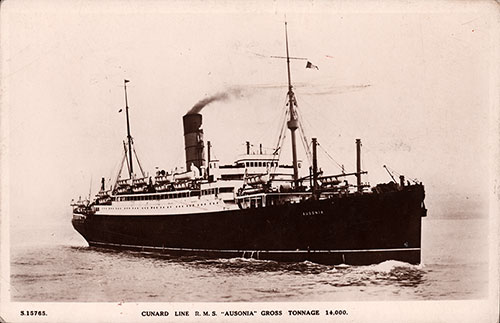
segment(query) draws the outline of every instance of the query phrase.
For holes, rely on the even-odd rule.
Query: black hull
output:
[[[387,260],[397,260],[415,264],[421,263],[421,218],[426,214],[423,206],[424,192],[422,185],[405,186],[401,191],[353,195],[318,201],[305,201],[301,203],[252,209],[182,215],[138,216],[131,215],[117,216],[89,215],[84,219],[73,218],[73,226],[88,242],[91,246],[159,252],[175,256],[198,256],[212,258],[224,258],[241,257],[268,260],[297,262],[306,260],[324,264],[342,264],[361,265],[377,263]]]

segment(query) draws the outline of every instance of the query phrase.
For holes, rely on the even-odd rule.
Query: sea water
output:
[[[83,243],[74,241],[36,245],[11,246],[11,273],[10,288],[12,301],[75,302],[225,302],[348,301],[472,299],[487,297],[488,275],[488,221],[483,218],[425,218],[423,222],[422,251],[423,264],[416,265],[395,261],[389,261],[367,266],[327,266],[309,262],[285,263],[240,258],[223,259],[174,258],[163,255],[126,251],[113,251],[88,247]]]

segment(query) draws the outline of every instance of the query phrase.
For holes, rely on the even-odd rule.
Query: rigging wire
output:
[[[263,143],[267,141],[265,140],[270,137],[271,138],[275,138],[280,134],[277,132],[279,125],[283,124],[281,120],[283,116],[281,112],[279,110],[278,113],[274,113],[272,114],[273,118],[269,120],[268,124],[274,125],[278,125],[271,128],[273,131],[262,131],[260,134],[259,138],[257,138],[257,142]],[[265,148],[272,149],[274,148],[266,147],[262,147]],[[271,113],[266,115],[271,116]]]
[[[383,166],[386,170],[389,175],[394,183],[397,183],[396,179],[394,178],[393,174],[386,165],[383,165]]]
[[[301,97],[301,106],[306,108],[305,111],[312,111],[310,112],[318,111],[314,108],[318,105],[317,104],[313,104],[306,98]],[[310,130],[311,129],[315,128],[309,121],[308,119],[301,118],[308,126]],[[330,121],[325,114],[321,114],[321,119],[325,119],[330,122],[327,123],[329,124],[333,124],[335,123],[331,122]],[[313,113],[311,116],[314,117],[317,115]],[[318,124],[317,122],[316,125]]]
[[[383,165],[386,169],[392,173],[393,173],[399,177],[402,175],[402,174],[387,166],[388,165]],[[417,178],[412,178],[408,177],[406,178],[414,183],[418,184],[419,182]]]
[[[285,112],[283,117],[283,121],[281,123],[281,128],[279,134],[278,140],[276,146],[276,147],[273,153],[272,164],[272,172],[275,172],[277,165],[275,167],[274,162],[277,160],[279,161],[281,154],[282,149],[281,149],[284,139],[286,136],[286,132],[285,127],[287,120],[288,115],[289,113],[289,109],[284,108]],[[287,99],[285,99],[285,105],[286,107],[286,103]],[[278,154],[277,159],[276,157],[277,152]]]
[[[272,161],[273,167],[272,172],[275,172],[277,167],[278,167],[278,163],[273,163],[280,160],[282,152],[282,146],[284,141],[286,137],[286,128],[285,126],[288,115],[289,114],[288,109],[286,109],[285,114],[283,125],[281,129],[278,141],[277,146],[273,154],[273,157]],[[277,159],[276,157],[277,154]]]
[[[121,171],[122,164],[123,162],[123,152],[121,152],[122,154],[119,156],[122,158],[116,160],[114,165],[109,172],[107,178],[108,176],[108,184],[111,184],[110,188],[111,187],[115,184],[111,180],[117,177],[117,171]]]
[[[343,174],[345,173],[345,171],[344,166],[337,162],[326,150],[321,144],[317,143],[317,147],[318,145],[328,157],[340,168]]]
[[[323,146],[321,146],[319,142],[317,144],[327,156],[327,157],[337,165],[344,175],[345,169],[343,165],[336,161],[328,152]],[[303,116],[301,112],[299,121],[301,130],[305,140],[307,141],[307,136],[305,135],[304,128],[302,121],[303,121],[308,124],[311,128],[312,127],[311,123],[305,118]],[[300,99],[305,103],[306,107],[308,105],[312,106],[308,100],[303,98]],[[307,153],[311,154],[311,152],[306,150],[306,154]],[[310,145],[306,146],[309,147]]]
[[[298,108],[296,110],[297,112],[299,124],[299,129],[301,134],[301,138],[306,155],[310,165],[312,165],[312,154],[310,148],[309,141],[305,133],[304,125],[303,124],[301,120],[303,120],[303,117]]]
[[[310,151],[310,146],[308,143],[308,142],[307,138],[303,132],[304,131],[300,131],[302,135],[300,136],[302,144],[304,148],[309,165],[312,165],[312,155]],[[302,125],[299,120],[299,128],[302,130]]]
[[[122,157],[121,164],[120,162],[120,167],[117,174],[116,179],[113,186],[114,186],[112,190],[115,190],[116,188],[116,186],[120,178],[124,163],[127,159],[127,155],[126,151],[125,151]]]
[[[127,167],[129,174],[131,174],[129,162],[128,158],[126,161],[127,163]],[[124,145],[125,155],[128,155],[126,154],[131,152],[128,152],[125,141],[123,143]],[[120,172],[121,174],[121,171]]]
[[[282,152],[281,145],[280,148],[278,152],[278,156],[277,161],[278,161],[274,166],[273,172],[275,172],[278,167],[278,163],[281,157]],[[286,129],[283,134],[283,136],[282,143],[285,140],[286,136]],[[274,162],[274,159],[273,160]]]
[[[135,148],[135,146],[132,147],[132,148],[137,162],[141,171],[142,175],[142,177],[146,177],[145,174],[145,173],[140,162],[137,154]]]

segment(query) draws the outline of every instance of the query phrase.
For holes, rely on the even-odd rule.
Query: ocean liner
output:
[[[362,181],[361,156],[361,141],[356,139],[356,171],[348,173],[343,170],[338,174],[325,175],[317,165],[317,140],[313,138],[309,153],[312,161],[308,176],[299,176],[300,161],[297,157],[296,131],[301,126],[297,103],[291,82],[287,32],[285,22],[286,55],[288,82],[287,104],[284,109],[286,115],[276,149],[271,153],[264,152],[261,147],[258,152],[251,152],[251,145],[247,142],[246,153],[231,164],[223,165],[211,156],[211,144],[203,138],[201,106],[195,106],[183,118],[186,167],[178,171],[157,170],[154,177],[147,177],[136,155],[130,130],[127,96],[127,80],[124,81],[127,134],[120,170],[114,183],[107,189],[103,178],[100,190],[93,200],[72,202],[73,211],[72,224],[92,247],[136,250],[163,253],[173,256],[192,256],[212,258],[228,258],[239,257],[292,262],[309,261],[330,265],[343,264],[358,265],[378,263],[387,260],[396,260],[417,264],[421,262],[421,221],[426,215],[424,186],[417,181],[409,182],[401,175],[398,180],[390,173],[392,181],[371,187]],[[281,147],[286,130],[290,133],[292,150],[292,165],[280,163]],[[140,170],[136,175],[134,171],[133,155]],[[125,179],[121,174],[125,163],[128,171]]]

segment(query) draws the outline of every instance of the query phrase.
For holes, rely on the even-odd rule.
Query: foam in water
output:
[[[351,267],[349,265],[345,264],[338,264],[340,265],[336,265],[335,268],[343,269]]]
[[[402,268],[400,267],[407,268],[413,268],[417,269],[418,267],[414,265],[404,262],[392,260],[388,260],[378,264],[369,266],[368,267],[370,270],[378,272],[385,272],[387,273],[391,271],[396,268]]]

